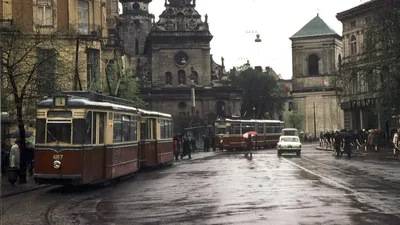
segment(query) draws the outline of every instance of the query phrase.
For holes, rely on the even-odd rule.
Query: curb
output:
[[[45,185],[43,186],[42,186],[31,188],[25,190],[17,191],[9,193],[3,194],[0,196],[0,198],[3,198],[16,195],[25,193],[33,191],[40,189],[46,188],[54,185]]]
[[[335,151],[332,149],[327,149],[318,147],[314,148],[317,150],[326,151]]]

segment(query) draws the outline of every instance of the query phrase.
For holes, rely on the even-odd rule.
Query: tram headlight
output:
[[[61,162],[58,160],[57,160],[53,162],[53,165],[54,169],[59,169],[61,166]]]

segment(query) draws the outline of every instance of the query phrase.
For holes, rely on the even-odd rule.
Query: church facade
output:
[[[124,12],[121,16],[122,28],[121,36],[126,57],[124,61],[126,67],[135,68],[137,76],[141,78],[141,93],[143,100],[147,102],[149,109],[169,113],[175,116],[195,116],[199,118],[213,118],[220,116],[240,115],[241,96],[241,90],[231,86],[224,66],[223,57],[219,65],[212,59],[210,44],[213,37],[210,31],[207,14],[203,19],[196,9],[196,0],[165,0],[165,9],[156,22],[154,16],[148,11],[151,0],[121,0]]]
[[[306,133],[310,133],[318,136],[320,132],[332,131],[336,130],[343,129],[343,112],[340,107],[340,103],[337,97],[336,87],[334,78],[339,70],[339,66],[341,62],[342,47],[342,42],[341,37],[333,30],[317,15],[308,23],[289,39],[292,41],[292,54],[293,68],[292,87],[293,107],[294,111],[299,112],[303,117],[303,121],[302,130]]]

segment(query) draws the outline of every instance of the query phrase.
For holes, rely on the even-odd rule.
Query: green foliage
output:
[[[111,88],[112,95],[115,96],[133,101],[135,102],[135,106],[139,108],[144,108],[148,105],[140,98],[139,82],[139,78],[136,77],[134,70],[130,69],[123,69],[122,66],[117,65],[113,65],[111,69],[113,72],[112,74],[108,74]],[[104,91],[109,94],[109,87],[107,86]]]
[[[287,124],[287,125],[297,129],[300,131],[302,128],[303,120],[304,116],[300,113],[298,112],[294,112],[288,116],[288,120],[289,124]]]
[[[278,83],[275,77],[268,73],[258,71],[248,67],[246,65],[241,68],[230,75],[233,85],[241,87],[243,92],[242,93],[242,116],[250,118],[267,119],[272,115],[276,114],[280,115],[282,113],[284,106],[286,93],[284,91],[284,87]]]

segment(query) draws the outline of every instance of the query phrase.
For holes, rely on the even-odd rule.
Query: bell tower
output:
[[[121,16],[122,24],[121,35],[123,42],[123,49],[124,53],[132,59],[137,58],[148,56],[149,52],[146,52],[146,41],[147,37],[151,30],[152,19],[154,19],[154,15],[149,13],[149,5],[153,0],[120,0],[123,8],[123,12]]]

